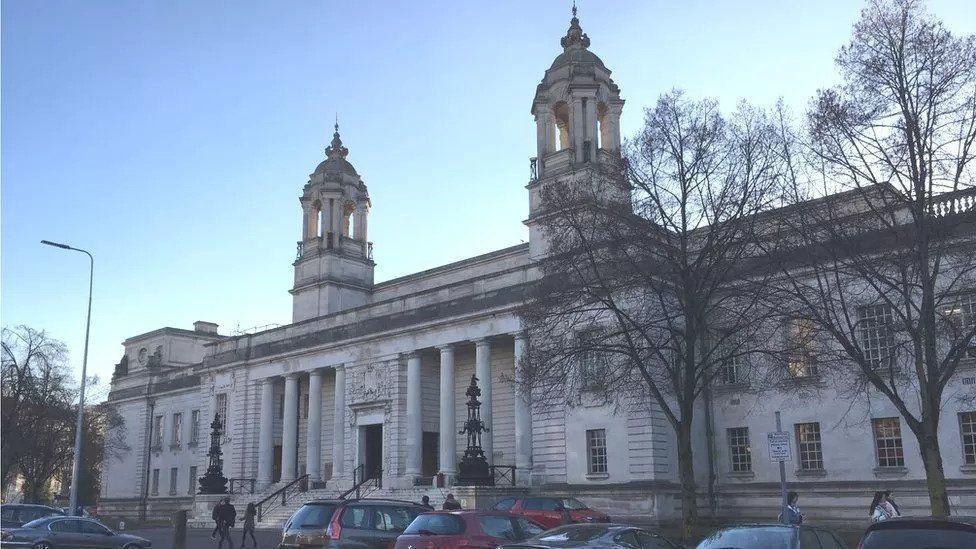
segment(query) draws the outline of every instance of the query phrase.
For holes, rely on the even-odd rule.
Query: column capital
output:
[[[315,368],[311,370],[308,371],[309,376],[315,376],[320,377],[324,374],[324,369],[320,367],[321,368]]]
[[[490,345],[490,342],[487,335],[484,337],[478,338],[473,340],[473,343],[477,346],[481,347],[482,346],[486,346]]]
[[[526,341],[528,340],[528,336],[527,332],[523,330],[518,330],[520,331],[513,332],[510,334],[514,339],[519,340]]]
[[[334,365],[332,368],[336,371],[343,371],[347,368],[346,367],[345,363],[339,363],[341,364]]]
[[[296,379],[300,377],[304,372],[290,372],[283,375],[286,380],[291,379]]]
[[[421,352],[417,350],[407,351],[409,352],[400,353],[400,356],[409,360],[412,359],[419,359],[421,356]]]
[[[279,377],[280,376],[270,376],[260,379],[261,383],[264,384],[269,385],[274,383]]]
[[[454,343],[447,343],[445,344],[439,345],[436,347],[439,351],[443,352],[445,351],[449,352],[453,352],[455,349],[456,344]]]

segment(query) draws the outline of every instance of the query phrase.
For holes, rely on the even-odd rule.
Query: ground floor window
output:
[[[795,431],[797,443],[800,470],[811,471],[824,469],[820,426],[817,422],[795,424]]]
[[[730,453],[731,465],[732,472],[751,472],[751,452],[748,427],[727,428],[727,435]]]
[[[904,467],[905,464],[899,418],[878,418],[872,420],[876,451],[877,463],[879,467]]]
[[[588,472],[591,474],[604,474],[608,473],[606,434],[605,429],[594,429],[586,431],[588,463]]]
[[[152,469],[151,495],[158,495],[159,487],[159,473],[160,473],[159,469]]]
[[[189,473],[188,494],[192,495],[196,492],[195,488],[197,483],[197,467],[192,465],[189,469]]]
[[[976,412],[963,412],[959,413],[959,417],[962,439],[964,463],[967,465],[976,465]]]
[[[176,495],[177,491],[178,475],[178,467],[172,467],[170,473],[170,478],[169,495]]]

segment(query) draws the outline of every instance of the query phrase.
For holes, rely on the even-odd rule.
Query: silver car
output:
[[[0,541],[4,547],[29,547],[33,549],[59,549],[63,548],[80,549],[143,549],[151,547],[151,542],[144,538],[114,532],[94,519],[77,517],[52,516],[38,519],[25,524],[18,528],[4,529],[0,534]]]

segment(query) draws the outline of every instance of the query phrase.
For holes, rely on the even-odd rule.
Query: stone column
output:
[[[342,226],[343,228],[343,221],[341,197],[335,197],[332,202],[332,210],[331,214],[332,218],[332,231],[334,232],[335,244],[338,249],[339,244],[339,238],[343,233]]]
[[[333,478],[339,478],[344,472],[345,450],[345,389],[345,368],[342,364],[335,366],[335,386],[334,409],[333,442]]]
[[[258,483],[261,487],[271,485],[273,478],[273,460],[274,446],[273,442],[274,408],[274,378],[265,378],[262,382],[260,408],[261,412],[259,436],[258,457]]]
[[[306,428],[306,469],[311,481],[321,481],[321,422],[322,370],[315,370],[310,373],[309,382],[308,418]]]
[[[298,402],[299,384],[298,373],[291,373],[285,376],[284,412],[282,424],[283,428],[282,439],[282,461],[281,468],[282,474],[281,479],[284,483],[293,480],[297,477],[296,463],[297,457],[297,450]]]
[[[413,352],[407,355],[407,403],[406,420],[407,424],[406,435],[406,467],[405,472],[407,476],[419,476],[421,472],[422,434],[422,410],[421,387],[421,358],[419,353]]]
[[[514,398],[515,430],[515,456],[516,474],[519,484],[528,485],[532,464],[532,424],[530,396],[521,385],[522,375],[522,361],[527,358],[527,339],[524,333],[516,333],[514,337],[514,371],[515,375]]]
[[[583,162],[584,158],[583,143],[585,139],[584,111],[582,104],[582,98],[578,97],[572,97],[570,107],[571,107],[570,116],[570,135],[575,151],[575,162]]]
[[[449,344],[439,348],[440,354],[440,391],[439,414],[440,418],[439,431],[439,469],[450,482],[456,475],[456,445],[457,427],[455,417],[455,382],[454,359],[454,346]]]
[[[597,151],[599,147],[597,108],[598,104],[597,99],[594,95],[593,97],[587,97],[585,105],[586,111],[585,115],[586,131],[586,139],[590,141],[591,145],[591,161],[597,161]]]
[[[552,136],[553,130],[549,107],[541,104],[537,106],[537,111],[535,116],[537,127],[537,145],[538,157],[542,158],[547,154],[552,152]]]
[[[482,404],[480,410],[481,418],[487,430],[482,436],[482,446],[489,465],[493,465],[493,436],[494,432],[492,424],[492,401],[491,360],[490,345],[488,339],[480,339],[475,341],[476,349],[476,375],[479,381],[479,386],[482,392],[481,399]]]

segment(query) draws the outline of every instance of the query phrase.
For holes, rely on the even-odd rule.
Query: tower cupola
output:
[[[331,143],[325,150],[326,157],[312,172],[300,198],[303,214],[302,235],[295,264],[295,284],[291,292],[293,296],[293,321],[300,321],[368,303],[372,291],[373,279],[372,243],[367,240],[367,221],[371,203],[366,185],[347,157],[350,151],[342,144],[337,121]]]

